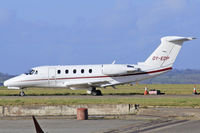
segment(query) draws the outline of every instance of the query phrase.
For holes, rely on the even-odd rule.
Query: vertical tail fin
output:
[[[150,66],[161,67],[172,67],[173,63],[174,63],[177,56],[181,48],[184,41],[187,41],[195,39],[196,38],[188,37],[170,36],[165,37],[161,38],[161,43],[155,51],[146,59],[145,64]]]

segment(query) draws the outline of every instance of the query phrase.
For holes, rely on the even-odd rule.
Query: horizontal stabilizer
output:
[[[178,37],[174,36],[174,37],[167,38],[166,36],[166,40],[168,41],[171,42],[175,42],[182,41],[180,42],[188,41],[196,39],[195,37]]]

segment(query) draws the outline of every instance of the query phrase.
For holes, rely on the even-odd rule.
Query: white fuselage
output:
[[[172,69],[171,67],[165,68],[146,69],[140,67],[139,69],[128,72],[124,71],[116,70],[116,73],[111,71],[110,69],[111,74],[110,75],[107,71],[105,75],[104,66],[107,66],[113,68],[120,66],[117,64],[112,64],[110,65],[80,65],[58,66],[48,66],[36,67],[31,70],[35,71],[30,74],[23,74],[11,79],[6,81],[3,85],[10,87],[12,90],[12,87],[24,88],[31,87],[65,87],[73,89],[89,89],[90,87],[90,82],[92,86],[99,87],[103,87],[121,84],[129,83],[139,81],[157,76]],[[127,65],[121,65],[122,66],[129,66]],[[93,82],[95,84],[93,85],[92,84]],[[135,64],[134,67],[135,69]]]

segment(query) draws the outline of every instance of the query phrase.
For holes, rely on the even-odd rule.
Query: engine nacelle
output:
[[[108,65],[103,65],[102,68],[102,73],[105,75],[119,75],[133,73],[140,71],[140,69],[133,67],[135,66],[127,65],[113,64],[106,64]]]

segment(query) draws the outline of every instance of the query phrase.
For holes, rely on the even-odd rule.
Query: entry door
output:
[[[55,87],[56,85],[56,69],[54,68],[49,68],[49,80],[48,78],[49,87]]]

